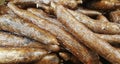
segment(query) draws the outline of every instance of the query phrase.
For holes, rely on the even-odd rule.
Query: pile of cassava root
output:
[[[0,0],[0,64],[120,64],[120,9],[120,0]]]

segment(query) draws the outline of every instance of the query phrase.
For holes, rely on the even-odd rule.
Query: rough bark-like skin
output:
[[[37,15],[37,16],[48,20],[52,23],[56,25],[65,29],[66,30],[68,29],[63,25],[56,19],[53,19],[49,17],[48,16],[46,13],[41,10],[33,8],[30,8],[27,10],[36,15]],[[97,36],[105,40],[110,43],[120,43],[120,35],[110,35],[100,34],[96,34]],[[94,21],[99,22],[108,22],[107,18],[100,14],[101,15],[98,15],[98,19],[97,20],[93,20],[94,23]],[[97,14],[96,12],[93,14]],[[76,11],[79,12],[80,14],[80,11]],[[78,17],[77,14],[76,16]],[[92,14],[91,12],[90,14]],[[79,20],[79,19],[78,18],[78,20]]]
[[[65,26],[61,25],[63,24],[58,21],[58,20],[50,18],[46,13],[39,9],[31,8],[27,9],[27,10],[32,13],[41,18],[48,20],[52,23],[62,28],[63,27]]]
[[[110,62],[118,64],[120,63],[120,52],[114,48],[104,40],[99,38],[91,31],[87,28],[86,27],[86,26],[81,23],[77,20],[76,20],[74,16],[71,16],[73,15],[69,13],[66,9],[67,8],[62,7],[64,6],[58,5],[56,8],[56,13],[57,17],[69,30],[75,37],[76,35],[76,39],[77,38],[81,41],[82,41],[84,45],[85,43],[85,45],[99,54],[103,57],[110,61]]]
[[[59,64],[60,60],[58,56],[55,54],[47,54],[49,55],[44,56],[41,60],[34,64]]]
[[[11,14],[11,16],[16,16],[12,10],[7,6],[5,5],[1,5],[0,8],[0,15],[9,14]]]
[[[110,19],[112,22],[119,23],[120,25],[120,10],[116,10],[118,11],[114,11],[110,13]]]
[[[109,22],[104,22],[106,21],[103,22],[94,20],[85,15],[84,14],[75,12],[71,10],[67,10],[78,20],[80,20],[78,21],[82,23],[90,29],[94,31],[94,32],[108,34],[120,34],[120,24]]]
[[[39,48],[45,49],[49,51],[59,51],[60,49],[61,48],[57,45],[47,45],[37,42],[34,41],[27,38],[13,35],[9,33],[4,32],[0,32],[0,46],[4,46],[8,47],[6,46],[20,47],[28,47],[32,48],[30,47]]]
[[[58,44],[58,43],[55,37],[46,31],[41,29],[35,25],[25,20],[19,18],[8,16],[10,15],[2,15],[4,16],[0,16],[0,30],[3,30],[15,33],[21,35],[26,36],[30,38],[34,39],[45,44]]]
[[[82,3],[82,0],[76,0],[78,1],[74,0],[46,0],[48,1],[44,0],[39,1],[41,0],[37,0],[37,2],[36,0],[37,4],[41,4],[41,2],[42,2],[46,4],[50,4],[51,2],[55,2],[55,3],[63,5],[73,9],[74,8],[76,8],[78,4]]]
[[[4,64],[8,63],[6,64],[14,63],[12,64],[17,63],[25,63],[33,61],[40,60],[44,55],[48,54],[47,51],[43,50],[45,49],[31,48],[21,48],[15,47],[17,48],[8,47],[4,48],[6,47],[0,47],[0,64]]]
[[[101,15],[99,15],[97,20],[94,20],[84,15],[81,13],[80,12],[75,12],[71,10],[68,10],[77,20],[85,25],[89,28],[94,31],[95,29],[94,30],[95,26],[99,26],[99,23],[103,23],[101,25],[105,23],[111,23],[104,16]],[[96,34],[99,37],[107,41],[107,42],[109,42],[109,43],[120,43],[120,35],[106,35],[106,34]],[[111,33],[111,32],[105,32],[105,33]],[[94,25],[98,23],[98,25]],[[98,30],[101,30],[98,28]],[[95,32],[98,32],[98,31],[95,31]],[[93,26],[94,28],[91,27]],[[112,28],[111,30],[113,30]],[[96,27],[97,30],[97,27]],[[88,24],[88,23],[90,23]],[[94,24],[94,23],[96,23]],[[116,31],[117,32],[117,30]],[[81,18],[82,17],[82,18]],[[84,19],[83,19],[84,18]],[[93,24],[92,23],[93,23]],[[110,26],[111,27],[111,26]],[[115,28],[115,27],[114,27]],[[118,30],[119,31],[119,30]],[[101,32],[100,33],[101,33]],[[102,32],[103,33],[103,32]]]
[[[91,55],[91,54],[87,49],[87,48],[83,46],[83,45],[76,41],[76,39],[75,39],[68,33],[63,29],[62,29],[59,27],[51,23],[47,20],[40,18],[33,14],[27,11],[20,9],[13,4],[12,3],[8,3],[9,8],[10,8],[18,15],[23,18],[30,20],[35,24],[41,28],[47,30],[48,31],[54,35],[61,41],[60,44],[64,46],[62,47],[64,47],[74,55],[81,61],[84,63],[89,64],[97,64],[99,63],[94,63],[97,61],[93,61],[97,58],[93,59],[93,55]]]
[[[53,18],[47,17],[49,16],[42,11],[43,10],[33,9],[32,8],[27,10],[36,15],[37,15],[37,16],[48,20],[52,23],[58,26],[63,28],[64,29],[68,32],[67,28],[63,25],[56,19],[51,19]],[[92,54],[90,55],[93,55],[95,61],[98,62],[99,62],[99,58],[97,54],[95,52],[91,51],[88,51]],[[78,63],[76,62],[78,60],[74,61],[76,60],[73,60],[74,64],[75,62],[78,64],[79,62]],[[73,59],[73,58],[72,57],[72,59]],[[72,61],[72,60],[71,59],[71,61]]]
[[[14,47],[21,46],[26,46],[30,47],[28,46],[33,47],[40,47],[38,42],[33,41],[29,39],[17,36],[13,35],[9,33],[4,32],[0,32],[0,46],[16,46]]]
[[[17,4],[18,3],[33,3],[37,4],[38,7],[41,7],[41,4],[49,5],[51,2],[54,2],[68,7],[74,9],[72,8],[76,8],[78,4],[82,3],[82,0],[14,0],[13,2]]]
[[[115,43],[113,44],[117,43],[120,43],[120,35],[111,35],[99,34],[94,34],[100,38],[105,40],[110,43]]]

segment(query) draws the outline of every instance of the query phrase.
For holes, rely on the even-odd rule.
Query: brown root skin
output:
[[[93,8],[91,9],[95,9],[100,10],[98,9],[105,10],[110,10],[119,9],[120,7],[120,1],[118,0],[100,0],[102,1],[91,2],[93,3],[89,4],[89,7]]]
[[[0,46],[10,46],[17,47],[18,45],[18,47],[22,46],[25,47],[23,46],[32,47],[37,47],[35,48],[40,47],[41,49],[41,45],[37,42],[31,40],[24,37],[25,38],[22,37],[13,35],[9,33],[4,32],[0,32]]]
[[[14,63],[12,64],[17,63],[26,63],[38,60],[39,60],[45,55],[49,53],[46,51],[47,50],[36,48],[25,48],[21,47],[23,48],[17,47],[16,48],[10,47],[0,47],[0,64],[8,64],[12,63],[10,64]]]
[[[71,13],[67,11],[67,9],[60,5],[58,5],[55,11],[56,11],[57,18],[63,23],[74,36],[77,36],[75,37],[79,39],[79,40],[83,42],[83,44],[84,44],[88,47],[93,50],[97,53],[99,54],[106,59],[113,63],[120,63],[120,55],[119,57],[120,53],[120,52],[114,48],[104,40],[99,38],[91,31],[84,25],[81,23],[77,21],[79,20],[75,19],[75,18]]]
[[[46,55],[39,61],[34,64],[59,64],[60,60],[56,54],[50,54]]]
[[[112,22],[119,23],[120,25],[120,10],[117,10],[110,13],[110,19]]]
[[[74,63],[75,64],[81,64],[81,63],[76,57],[69,53],[65,52],[59,52],[59,56],[65,61],[70,61]]]
[[[39,0],[35,3],[39,4],[37,5],[41,4],[42,1],[44,4],[50,4],[52,2],[59,4],[60,4],[67,7],[72,9],[76,8],[78,4],[82,3],[82,0],[77,0],[79,1],[73,0],[52,0],[54,1],[50,0],[48,2],[44,0],[40,1]]]
[[[94,10],[90,10],[79,7],[77,10],[74,11],[76,11],[84,14],[90,16],[100,15],[103,14],[99,12]]]
[[[49,15],[42,11],[43,10],[33,8],[30,8],[26,10],[34,14],[39,17],[44,19],[49,20],[49,22],[54,24],[68,32],[67,28],[65,28],[65,27],[62,23],[58,22],[60,21],[55,18],[53,18],[49,17]]]
[[[115,44],[120,43],[120,35],[112,35],[100,34],[94,34],[97,36],[102,39],[103,39],[112,44],[113,42],[114,44],[117,43]]]
[[[42,4],[49,5],[50,5],[51,2],[56,2],[54,3],[60,4],[72,9],[76,8],[78,5],[79,4],[83,3],[82,2],[82,0],[46,0],[48,1],[44,0],[13,0],[15,1],[11,1],[17,4],[28,3],[33,3],[37,5],[37,7],[43,7],[41,6]]]
[[[24,37],[24,38],[20,36],[16,36],[12,34],[4,32],[0,32],[0,46],[7,46],[20,47],[28,47],[33,48],[31,47],[36,48],[40,48],[45,49],[51,52],[55,52],[60,50],[60,47],[57,45],[47,45],[37,42],[34,41]]]
[[[97,16],[96,23],[97,21],[100,22],[109,22],[109,21],[106,17],[101,14]]]
[[[52,23],[58,25],[56,26],[60,26],[60,27],[64,25],[59,24],[59,23],[60,22],[55,19],[51,19],[53,18],[48,17],[48,15],[46,15],[46,13],[41,10],[32,8],[30,8],[27,10],[34,14],[38,16],[39,17],[46,19],[48,19],[50,21],[54,20],[53,21]],[[112,35],[98,34],[94,34],[101,38],[112,44],[113,42],[114,44],[117,43],[115,44],[120,43],[120,35]],[[102,15],[98,15],[98,18],[97,19],[99,22],[109,22],[106,17],[105,17]],[[103,20],[104,21],[102,21],[102,20]],[[67,29],[67,28],[66,27],[66,29]],[[58,22],[58,23],[57,23],[57,22]]]
[[[0,5],[0,15],[6,14],[8,10],[9,12],[10,9],[4,5]]]
[[[97,26],[97,25],[102,25],[103,24],[104,25],[104,23],[109,23],[109,24],[113,24],[114,25],[114,23],[109,22],[109,20],[104,16],[103,15],[98,15],[98,17],[97,20],[94,20],[90,18],[88,16],[81,14],[80,12],[74,12],[74,11],[70,11],[70,10],[67,11],[71,12],[71,14],[73,14],[74,17],[76,17],[77,20],[79,20],[79,22],[80,22],[86,25],[86,26],[92,30],[93,29],[94,30],[94,28],[90,27],[90,25],[89,25],[90,23],[88,24],[87,23],[84,23],[86,21],[87,22],[88,21],[88,22],[92,22],[95,23],[95,24],[93,24],[91,23],[91,25],[93,25],[93,27],[95,27],[94,25],[96,24],[98,24],[96,25]],[[99,37],[107,41],[107,42],[109,42],[109,43],[120,43],[120,35],[105,35],[108,34],[109,32],[106,32],[106,34],[96,34]],[[111,31],[114,29],[111,29]],[[95,31],[99,33],[98,31]],[[81,21],[83,20],[84,22]],[[118,25],[116,24],[116,26]],[[108,31],[110,31],[109,29]],[[102,24],[99,24],[102,23]],[[96,27],[97,30],[97,27]],[[112,27],[115,28],[115,27]],[[81,17],[83,17],[81,18]],[[85,18],[83,19],[83,18]],[[116,31],[117,32],[117,30]],[[85,20],[84,19],[85,19]],[[119,24],[118,24],[119,25]],[[102,26],[101,26],[102,27]],[[111,26],[110,26],[111,27]],[[115,31],[114,31],[115,32]],[[103,32],[102,32],[103,33]],[[111,32],[110,33],[111,33]],[[117,34],[117,33],[116,34]]]
[[[2,15],[4,16],[0,16],[0,30],[5,30],[6,31],[13,32],[19,35],[26,36],[30,38],[43,43],[44,44],[54,44],[59,45],[59,43],[58,43],[56,38],[48,32],[42,29],[41,29],[35,25],[31,23],[28,21],[24,20],[20,18],[14,17],[12,17],[8,15]]]
[[[61,24],[57,19],[50,18],[48,15],[49,14],[47,14],[43,11],[39,9],[31,8],[29,8],[26,10],[32,13],[41,18],[48,20],[52,23],[62,28],[63,28],[62,22]]]
[[[36,15],[37,15],[37,16],[48,20],[52,22],[50,23],[52,23],[60,27],[63,27],[64,26],[64,29],[68,29],[66,28],[65,27],[65,26],[60,23],[58,20],[54,19],[53,19],[49,17],[48,16],[46,13],[41,10],[33,8],[30,8],[27,10]],[[110,43],[120,43],[120,37],[119,39],[120,35],[111,35],[99,34],[95,34],[97,35],[101,38],[105,40]],[[109,22],[107,18],[106,17],[102,15],[98,15],[97,20],[93,20],[93,21],[98,22]],[[79,11],[79,13],[80,13],[80,12]]]
[[[79,22],[83,24],[93,31],[97,33],[106,34],[120,34],[120,24],[110,22],[106,21],[102,22],[100,20],[98,21],[99,20],[94,20],[87,16],[81,13],[75,12],[71,10],[67,9],[78,21],[79,19]]]
[[[74,38],[68,33],[63,29],[49,22],[49,21],[39,17],[33,14],[32,13],[22,9],[20,9],[12,3],[10,1],[8,4],[8,7],[14,11],[17,15],[21,17],[29,20],[33,22],[31,23],[33,23],[40,27],[41,28],[46,30],[49,31],[49,32],[57,37],[57,39],[61,41],[60,44],[63,45],[64,49],[65,48],[74,55],[81,61],[84,63],[94,64],[96,61],[94,61],[93,57],[95,56],[91,55],[91,54],[90,50],[89,52],[87,48],[78,42],[77,42],[75,38]]]
[[[59,52],[59,56],[64,60],[67,61],[71,59],[70,54],[65,52]]]
[[[50,22],[60,27],[63,27],[64,26],[64,28],[65,29],[67,30],[68,32],[67,28],[65,28],[66,27],[63,25],[56,19],[55,19],[48,17],[48,15],[44,12],[41,10],[33,8],[31,8],[27,9],[27,10],[36,15],[39,17],[46,19],[50,21],[52,21]],[[120,35],[112,35],[100,34],[96,34],[97,36],[105,40],[110,43],[120,43],[120,37],[119,39]],[[96,22],[109,22],[107,18],[106,17],[102,15],[98,15]]]
[[[5,5],[1,5],[0,8],[0,15],[9,14],[11,14],[11,16],[16,16],[12,10],[7,6]]]

